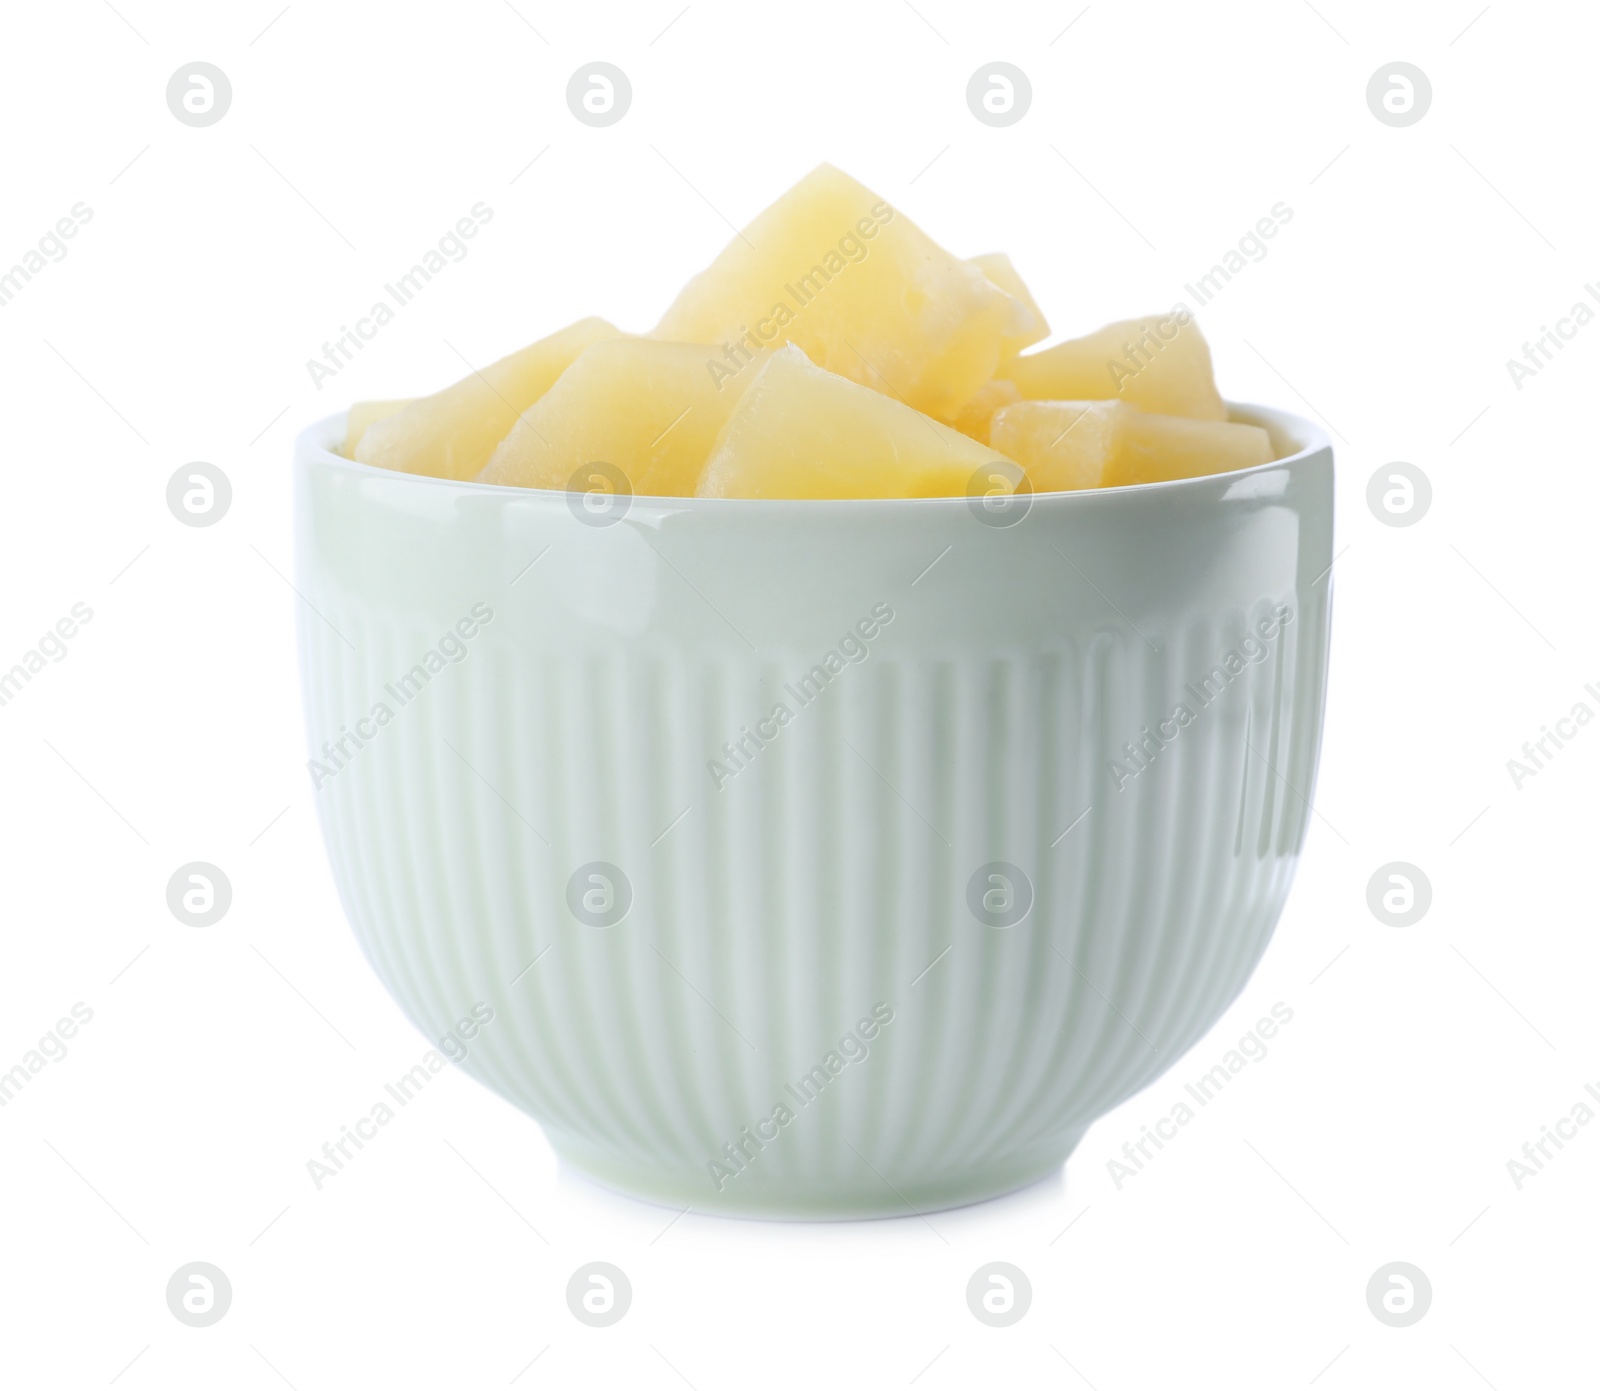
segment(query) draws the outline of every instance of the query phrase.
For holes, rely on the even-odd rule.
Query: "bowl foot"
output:
[[[904,1164],[890,1171],[861,1159],[828,1174],[773,1173],[757,1162],[717,1184],[705,1167],[686,1169],[679,1160],[644,1164],[632,1159],[598,1155],[563,1137],[549,1135],[560,1159],[591,1180],[632,1198],[707,1214],[773,1220],[822,1221],[915,1216],[968,1205],[1011,1193],[1051,1174],[1064,1163],[1088,1127],[1084,1126],[1053,1136],[1028,1150],[995,1157],[967,1169],[910,1172]]]

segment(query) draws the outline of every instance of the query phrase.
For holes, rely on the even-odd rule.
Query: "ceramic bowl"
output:
[[[389,473],[339,458],[342,416],[309,428],[297,442],[297,564],[311,779],[344,909],[375,971],[406,1014],[476,1078],[537,1119],[564,1161],[623,1192],[698,1211],[817,1219],[923,1212],[998,1195],[1056,1170],[1091,1123],[1167,1069],[1208,1030],[1246,983],[1277,922],[1307,830],[1324,700],[1332,552],[1333,452],[1315,425],[1276,411],[1236,405],[1234,417],[1267,426],[1284,458],[1247,471],[1161,484],[1010,500],[736,501],[541,492]]]

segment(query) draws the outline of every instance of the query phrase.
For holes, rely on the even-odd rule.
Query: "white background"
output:
[[[0,310],[5,505],[0,508],[0,666],[8,667],[78,601],[95,617],[0,715],[5,957],[0,982],[0,1067],[10,1067],[79,1000],[95,1017],[0,1114],[2,1380],[13,1387],[674,1386],[1091,1386],[1095,1389],[1592,1385],[1600,1125],[1590,1125],[1519,1191],[1506,1164],[1600,1080],[1593,880],[1598,725],[1516,790],[1505,763],[1600,680],[1593,608],[1596,324],[1518,391],[1504,364],[1599,281],[1594,12],[1576,3],[1054,4],[859,3],[570,6],[485,0],[446,5],[65,3],[7,7],[0,267],[20,258],[77,201],[94,211],[68,250]],[[1278,935],[1244,997],[1177,1069],[1094,1126],[1059,1178],[1008,1199],[925,1219],[803,1227],[684,1216],[613,1196],[561,1171],[535,1124],[454,1069],[319,1192],[305,1163],[425,1049],[364,963],[335,900],[305,769],[296,668],[287,459],[295,430],[357,398],[421,393],[588,312],[642,330],[740,224],[822,158],[844,166],[958,254],[1008,249],[1062,336],[1169,304],[1280,200],[1294,218],[1201,315],[1225,394],[1320,416],[1335,434],[1340,469],[1334,650],[1317,814]],[[304,364],[480,199],[494,220],[351,365],[317,391]],[[1277,1000],[1295,1013],[1268,1053],[1120,1190],[1107,1165]],[[630,74],[633,108],[608,130],[580,126],[563,99],[569,73],[600,58]],[[621,1265],[635,1289],[627,1318],[595,1331],[567,1312],[566,1278],[591,1259]],[[222,467],[235,492],[223,523],[186,529],[166,509],[166,479],[193,459]],[[167,878],[191,859],[223,867],[235,901],[215,928],[182,926],[165,906]],[[1033,107],[1009,129],[981,126],[964,104],[968,76],[998,58],[1031,76]],[[1028,1272],[1034,1304],[1012,1328],[985,1328],[966,1309],[968,1275],[996,1259]],[[234,89],[224,120],[192,130],[167,111],[168,76],[194,58],[220,65]],[[197,1259],[228,1273],[234,1302],[221,1323],[192,1330],[167,1312],[167,1277]],[[1381,125],[1364,100],[1370,74],[1401,58],[1430,75],[1433,107],[1409,129]],[[1365,504],[1367,478],[1393,459],[1424,469],[1435,499],[1417,526],[1381,526]],[[1424,868],[1434,904],[1415,927],[1385,927],[1366,908],[1367,879],[1392,859]],[[1397,1259],[1428,1273],[1433,1305],[1414,1327],[1387,1328],[1366,1307],[1368,1276]]]

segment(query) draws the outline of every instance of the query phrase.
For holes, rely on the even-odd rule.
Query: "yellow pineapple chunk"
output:
[[[1044,315],[1006,253],[989,253],[969,259],[988,279],[1016,301],[1012,325],[1001,341],[1001,361],[1009,361],[1023,349],[1046,338],[1050,331]]]
[[[492,364],[432,396],[422,398],[370,426],[357,444],[355,456],[361,462],[398,471],[461,480],[474,479],[522,413],[539,399],[582,351],[598,341],[619,337],[619,331],[600,318],[586,318]]]
[[[702,468],[734,406],[759,373],[766,352],[734,374],[714,371],[724,363],[721,354],[705,345],[623,338],[598,343],[583,352],[542,398],[517,421],[479,476],[480,482],[554,489],[568,489],[578,469],[599,462],[621,471],[634,494],[693,496]]]
[[[731,415],[702,474],[698,489],[700,497],[811,498],[926,497],[964,494],[975,471],[996,461],[993,451],[889,397],[813,365],[797,347],[787,346],[772,355]]]
[[[1145,412],[1118,401],[1025,401],[999,408],[990,424],[991,447],[1022,465],[1035,492],[1118,486],[1178,479],[1246,468],[1271,461],[1273,453],[1268,433],[1260,427],[1232,422],[1188,419]]]
[[[950,423],[958,430],[981,443],[988,443],[992,415],[1002,406],[1020,401],[1022,397],[1015,384],[1002,378],[996,378],[986,383]]]
[[[1013,333],[1017,304],[975,266],[944,251],[896,209],[841,171],[825,164],[815,169],[751,222],[708,267],[687,284],[651,335],[656,338],[714,344],[726,350],[728,370],[736,370],[750,352],[791,342],[824,369],[900,399],[908,405],[943,419],[951,419],[995,372],[1006,333]]]
[[[1167,314],[1111,324],[1092,334],[1007,362],[998,373],[1014,382],[1025,399],[1058,401],[1121,400],[1141,410],[1205,420],[1225,421],[1228,413],[1215,385],[1209,348],[1188,310],[1180,309]]]
[[[346,433],[341,452],[346,458],[355,459],[357,446],[368,428],[376,422],[394,414],[412,403],[412,398],[391,400],[354,402],[348,409],[346,417]]]

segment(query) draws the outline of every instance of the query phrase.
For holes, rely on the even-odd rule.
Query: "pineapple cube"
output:
[[[627,338],[601,342],[589,347],[512,428],[479,475],[480,482],[552,489],[568,489],[577,470],[600,461],[621,470],[634,494],[693,496],[703,466],[725,422],[769,354],[763,353],[737,373],[719,373],[723,355],[705,345]]]
[[[789,345],[772,354],[729,418],[699,481],[700,497],[805,498],[929,497],[964,494],[974,473],[995,463],[995,452],[900,402],[812,364],[798,348]]]
[[[705,270],[690,280],[655,328],[652,337],[717,345],[726,351],[728,371],[738,370],[751,352],[792,342],[819,366],[942,419],[952,419],[994,373],[1007,334],[1014,334],[1019,305],[972,264],[948,254],[888,203],[834,167],[821,164],[751,222]]]
[[[369,426],[356,445],[355,456],[361,462],[398,471],[461,480],[474,479],[523,412],[539,399],[582,351],[598,341],[620,337],[619,331],[598,317],[582,320],[474,373],[442,391],[410,403],[405,408]]]
[[[1000,407],[1020,401],[1022,397],[1015,384],[1002,378],[996,378],[986,383],[950,423],[958,430],[981,443],[988,443],[992,417]]]
[[[969,259],[988,279],[1016,301],[1012,324],[1001,340],[1001,361],[1009,361],[1023,349],[1049,336],[1049,327],[1041,310],[1005,253],[990,253]]]
[[[1090,335],[1008,361],[998,373],[1014,382],[1025,399],[1058,401],[1121,400],[1141,410],[1205,420],[1225,421],[1228,413],[1214,382],[1210,350],[1188,310],[1182,308],[1165,315],[1111,324]]]
[[[1241,469],[1269,462],[1274,457],[1268,433],[1260,427],[1231,422],[1190,419],[1144,412],[1119,401],[1025,401],[999,408],[990,425],[991,446],[1022,465],[1035,492],[1118,486],[1171,480]]]
[[[346,458],[355,459],[360,440],[371,425],[394,414],[412,403],[412,398],[391,400],[354,402],[348,409],[346,417],[346,435],[341,451]]]

